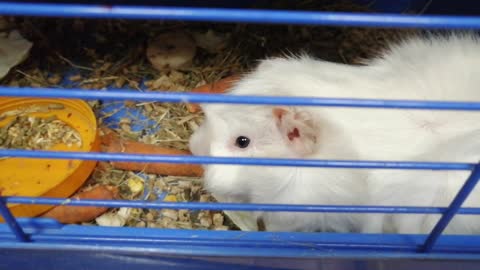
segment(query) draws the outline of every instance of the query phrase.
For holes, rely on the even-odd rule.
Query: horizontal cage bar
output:
[[[339,107],[366,108],[403,109],[453,110],[476,111],[480,111],[480,102],[427,101],[405,100],[356,99],[336,98],[300,97],[281,97],[259,96],[241,96],[214,94],[206,94],[184,93],[159,92],[116,91],[114,90],[104,91],[92,90],[88,91],[77,89],[34,88],[0,87],[0,96],[23,97],[52,98],[85,99],[116,100],[128,100],[145,101],[168,102],[213,103],[238,104],[265,105],[315,106]]]
[[[266,158],[248,158],[226,157],[196,156],[170,155],[153,155],[137,154],[115,153],[89,152],[46,151],[32,150],[22,150],[0,149],[0,157],[22,157],[26,158],[59,159],[93,160],[104,161],[123,161],[145,163],[157,162],[160,163],[217,164],[231,165],[270,166],[286,166],[309,167],[339,168],[378,169],[397,169],[420,170],[472,170],[476,164],[465,163],[441,162],[412,162],[390,161],[367,161],[345,160],[332,160],[298,159]]]
[[[445,207],[430,207],[376,206],[327,205],[302,205],[280,204],[260,204],[238,203],[215,203],[173,202],[163,202],[116,200],[77,200],[57,198],[46,198],[14,196],[8,197],[0,197],[5,203],[14,204],[31,204],[54,205],[114,207],[113,208],[121,207],[138,208],[161,209],[165,208],[172,209],[207,210],[247,211],[293,212],[325,212],[348,213],[385,213],[408,214],[442,214],[449,208]],[[461,208],[457,214],[470,215],[480,215],[480,208],[468,207],[470,208]]]
[[[480,29],[480,18],[471,16],[456,16],[426,15],[421,16],[415,15],[350,13],[340,12],[304,11],[282,11],[245,9],[217,8],[173,7],[156,6],[96,5],[91,4],[27,3],[1,2],[0,7],[0,14],[7,15],[42,16],[100,18],[147,19],[223,22],[261,23],[276,24],[295,24],[341,26],[413,28],[438,29]]]

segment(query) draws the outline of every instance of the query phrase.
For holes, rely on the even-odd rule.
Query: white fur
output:
[[[391,170],[376,170],[371,172],[368,178],[370,198],[369,204],[380,204],[388,206],[424,206],[447,207],[453,199],[469,175],[470,171],[436,171],[414,170],[399,172]],[[376,214],[365,215],[365,221],[363,231],[368,233],[383,232],[396,232],[401,233],[426,234],[430,232],[439,219],[441,215],[412,214],[408,215]],[[478,130],[453,138],[446,143],[439,144],[434,150],[416,156],[414,160],[431,160],[433,156],[438,161],[445,161],[468,162],[477,161],[480,155],[480,128]],[[475,215],[456,215],[445,230],[445,234],[480,234],[480,217]],[[464,203],[464,207],[480,207],[479,187],[477,185]]]
[[[375,59],[363,66],[351,66],[317,60],[304,56],[297,58],[277,58],[262,61],[256,70],[239,81],[229,93],[233,95],[305,96],[318,97],[435,100],[480,101],[480,45],[475,37],[466,34],[451,36],[447,38],[414,38],[393,46],[382,58]],[[439,146],[452,144],[454,138],[479,129],[480,114],[476,112],[338,108],[317,107],[296,107],[315,120],[319,127],[319,139],[312,154],[303,158],[328,159],[398,160],[411,160],[417,158],[427,161],[461,161],[478,162],[480,152],[466,154],[454,147],[446,147],[445,152],[434,152]],[[278,168],[211,165],[205,167],[205,185],[212,193],[236,202],[306,204],[404,204],[415,205],[415,199],[421,198],[420,187],[412,186],[412,171],[396,171],[390,174],[380,173],[376,170],[358,170],[311,168]],[[299,154],[287,146],[276,126],[269,106],[256,106],[212,104],[202,106],[207,120],[192,137],[189,144],[194,155],[299,158]],[[361,228],[361,217],[349,214],[257,213],[264,218],[267,230],[328,231],[355,231]],[[408,219],[396,218],[391,221],[396,223],[385,229],[386,216],[377,215],[381,226],[369,226],[365,231],[374,232],[393,230],[415,232],[425,232],[424,228],[406,225],[408,229],[398,227]],[[248,149],[238,149],[234,144],[236,136],[248,136],[252,142]],[[461,182],[467,176],[443,172],[437,173],[439,178],[448,175]],[[398,190],[406,191],[402,196],[388,197],[383,196]],[[459,185],[445,186],[439,192],[450,192]],[[450,195],[435,202],[447,205]],[[475,134],[468,138],[473,142],[480,141],[480,137]],[[433,197],[438,198],[431,184],[427,184]],[[432,201],[421,200],[417,203],[433,204]],[[399,181],[390,181],[393,177]]]

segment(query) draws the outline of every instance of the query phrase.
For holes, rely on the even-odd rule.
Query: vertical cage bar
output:
[[[459,191],[454,199],[451,203],[446,211],[439,220],[426,240],[422,249],[425,252],[430,252],[434,246],[437,240],[441,234],[448,225],[451,220],[455,215],[474,188],[480,179],[480,164],[477,164],[474,168],[468,179],[467,179],[462,187]]]
[[[12,231],[15,235],[18,241],[23,242],[28,242],[29,240],[27,236],[23,230],[17,222],[15,218],[10,211],[7,206],[3,198],[0,198],[0,213],[3,218]]]

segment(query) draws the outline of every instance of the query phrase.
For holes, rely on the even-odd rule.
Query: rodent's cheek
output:
[[[223,144],[217,143],[213,143],[210,150],[212,156],[226,157],[231,156],[233,155],[232,151],[226,146]]]
[[[237,201],[242,200],[247,197],[247,190],[244,189],[249,185],[242,184],[241,173],[242,166],[228,165],[208,165],[205,170],[203,178],[204,178],[204,185],[207,190],[212,193],[216,196],[222,196],[222,198],[216,198],[224,201]]]
[[[204,156],[209,155],[209,141],[205,140],[204,132],[200,131],[193,133],[189,141],[189,148],[192,154],[198,156]]]

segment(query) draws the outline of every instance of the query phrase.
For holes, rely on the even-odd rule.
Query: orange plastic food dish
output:
[[[96,166],[97,161],[49,159],[11,158],[0,158],[0,190],[2,196],[23,196],[67,198],[82,186]],[[46,108],[53,105],[54,109],[26,113],[25,115],[45,118],[53,116],[69,125],[81,135],[82,146],[68,146],[62,143],[52,147],[47,151],[75,151],[82,152],[99,151],[100,147],[96,118],[89,105],[81,100],[55,99],[9,98],[0,98],[0,115],[5,112],[15,110],[30,110],[38,108]],[[34,217],[54,207],[50,205],[23,205],[13,204],[8,206],[15,217]],[[9,116],[0,120],[0,128],[13,120],[15,116]]]

